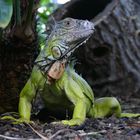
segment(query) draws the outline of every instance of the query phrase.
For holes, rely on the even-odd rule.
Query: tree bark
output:
[[[15,16],[13,15],[10,25],[4,30],[3,31],[0,37],[0,113],[2,113],[8,111],[17,111],[19,98],[19,94],[29,77],[33,64],[37,52],[38,44],[37,39],[37,35],[35,30],[36,22],[34,14],[36,13],[33,13],[35,12],[31,13],[32,17],[32,22],[26,25],[26,21],[23,21],[26,19],[22,19],[22,22],[20,26],[17,25],[15,20]],[[25,18],[27,13],[29,4],[28,1],[21,0],[21,11],[25,11],[20,13],[23,15],[21,17]]]
[[[88,19],[92,21],[95,25],[96,32],[90,39],[85,46],[79,48],[76,53],[78,61],[82,63],[76,67],[77,69],[90,84],[95,92],[96,96],[123,96],[125,97],[136,96],[140,97],[139,93],[140,91],[140,17],[140,2],[137,0],[115,0],[111,1],[107,0],[106,1],[102,0],[95,1],[89,0],[73,0],[72,2],[68,3],[56,11],[53,15],[56,20],[59,20],[68,17],[83,19]]]

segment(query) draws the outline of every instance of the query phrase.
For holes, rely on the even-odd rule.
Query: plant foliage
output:
[[[0,0],[0,28],[4,28],[7,27],[7,26],[9,23],[11,19],[13,11],[13,1],[11,0]]]

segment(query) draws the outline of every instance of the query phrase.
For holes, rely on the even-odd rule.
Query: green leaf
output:
[[[10,22],[13,11],[13,0],[0,0],[0,26],[1,28],[5,28],[9,23]]]
[[[53,1],[51,0],[40,0],[40,5],[45,5]]]

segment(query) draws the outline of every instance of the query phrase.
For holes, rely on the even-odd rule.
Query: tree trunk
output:
[[[92,21],[95,25],[96,32],[91,38],[86,45],[79,48],[76,53],[78,61],[82,63],[77,66],[77,70],[85,77],[92,87],[96,95],[105,96],[123,96],[127,97],[134,96],[139,96],[140,88],[140,17],[140,4],[139,0],[118,0],[120,1],[115,0],[111,1],[112,0],[73,0],[72,2],[68,3],[56,11],[53,15],[57,21],[58,20],[68,17],[76,18],[81,19],[88,19]]]
[[[38,45],[37,41],[37,37],[35,29],[36,23],[34,16],[34,13],[31,13],[32,17],[32,21],[31,23],[27,23],[25,18],[27,14],[29,7],[28,9],[29,4],[28,1],[21,0],[21,11],[25,12],[21,13],[23,18],[20,26],[16,24],[15,17],[15,11],[11,22],[9,26],[2,33],[0,39],[0,113],[7,111],[13,111],[17,110],[19,98],[19,94],[29,77],[33,64],[36,55],[37,45]]]

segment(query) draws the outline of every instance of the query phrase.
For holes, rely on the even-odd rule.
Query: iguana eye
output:
[[[68,26],[70,26],[71,22],[70,24],[70,21],[66,20],[68,21],[65,21],[65,25]]]
[[[75,25],[75,21],[69,18],[67,20],[66,18],[63,22],[63,26],[67,28],[71,28]]]
[[[61,57],[62,53],[60,48],[58,46],[54,46],[53,48],[52,46],[52,53],[53,57],[57,59]]]

